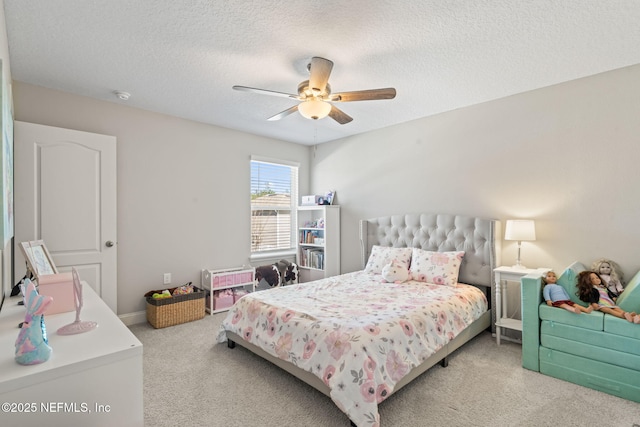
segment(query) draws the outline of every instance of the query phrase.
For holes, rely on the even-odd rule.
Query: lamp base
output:
[[[526,269],[526,267],[525,266],[521,264],[521,241],[518,241],[518,248],[516,264],[512,266],[513,269],[522,270]]]

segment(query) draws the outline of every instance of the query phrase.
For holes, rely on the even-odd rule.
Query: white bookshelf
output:
[[[315,205],[311,206],[299,206],[297,211],[298,231],[298,239],[297,262],[299,270],[299,282],[306,282],[340,274],[340,207],[333,205]]]

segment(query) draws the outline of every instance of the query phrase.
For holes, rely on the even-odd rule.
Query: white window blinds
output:
[[[295,249],[296,243],[295,237],[296,209],[298,194],[298,167],[288,164],[252,159],[251,167],[251,253]]]

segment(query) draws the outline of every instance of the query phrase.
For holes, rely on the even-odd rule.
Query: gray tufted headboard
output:
[[[432,251],[466,251],[459,272],[459,281],[468,284],[493,287],[493,269],[500,265],[501,247],[501,227],[499,221],[466,216],[424,213],[387,216],[360,221],[360,235],[363,269],[373,245],[397,247],[416,247]]]

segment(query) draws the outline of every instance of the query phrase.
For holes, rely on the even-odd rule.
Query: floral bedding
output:
[[[380,276],[360,271],[313,282],[271,289],[250,294],[242,298],[233,306],[224,320],[217,338],[218,342],[226,342],[225,331],[232,331],[271,354],[318,376],[329,387],[332,400],[357,426],[379,426],[378,405],[393,391],[395,384],[414,368],[440,349],[485,312],[489,308],[484,293],[476,287],[460,284],[454,287],[411,281],[398,284],[381,282]]]

